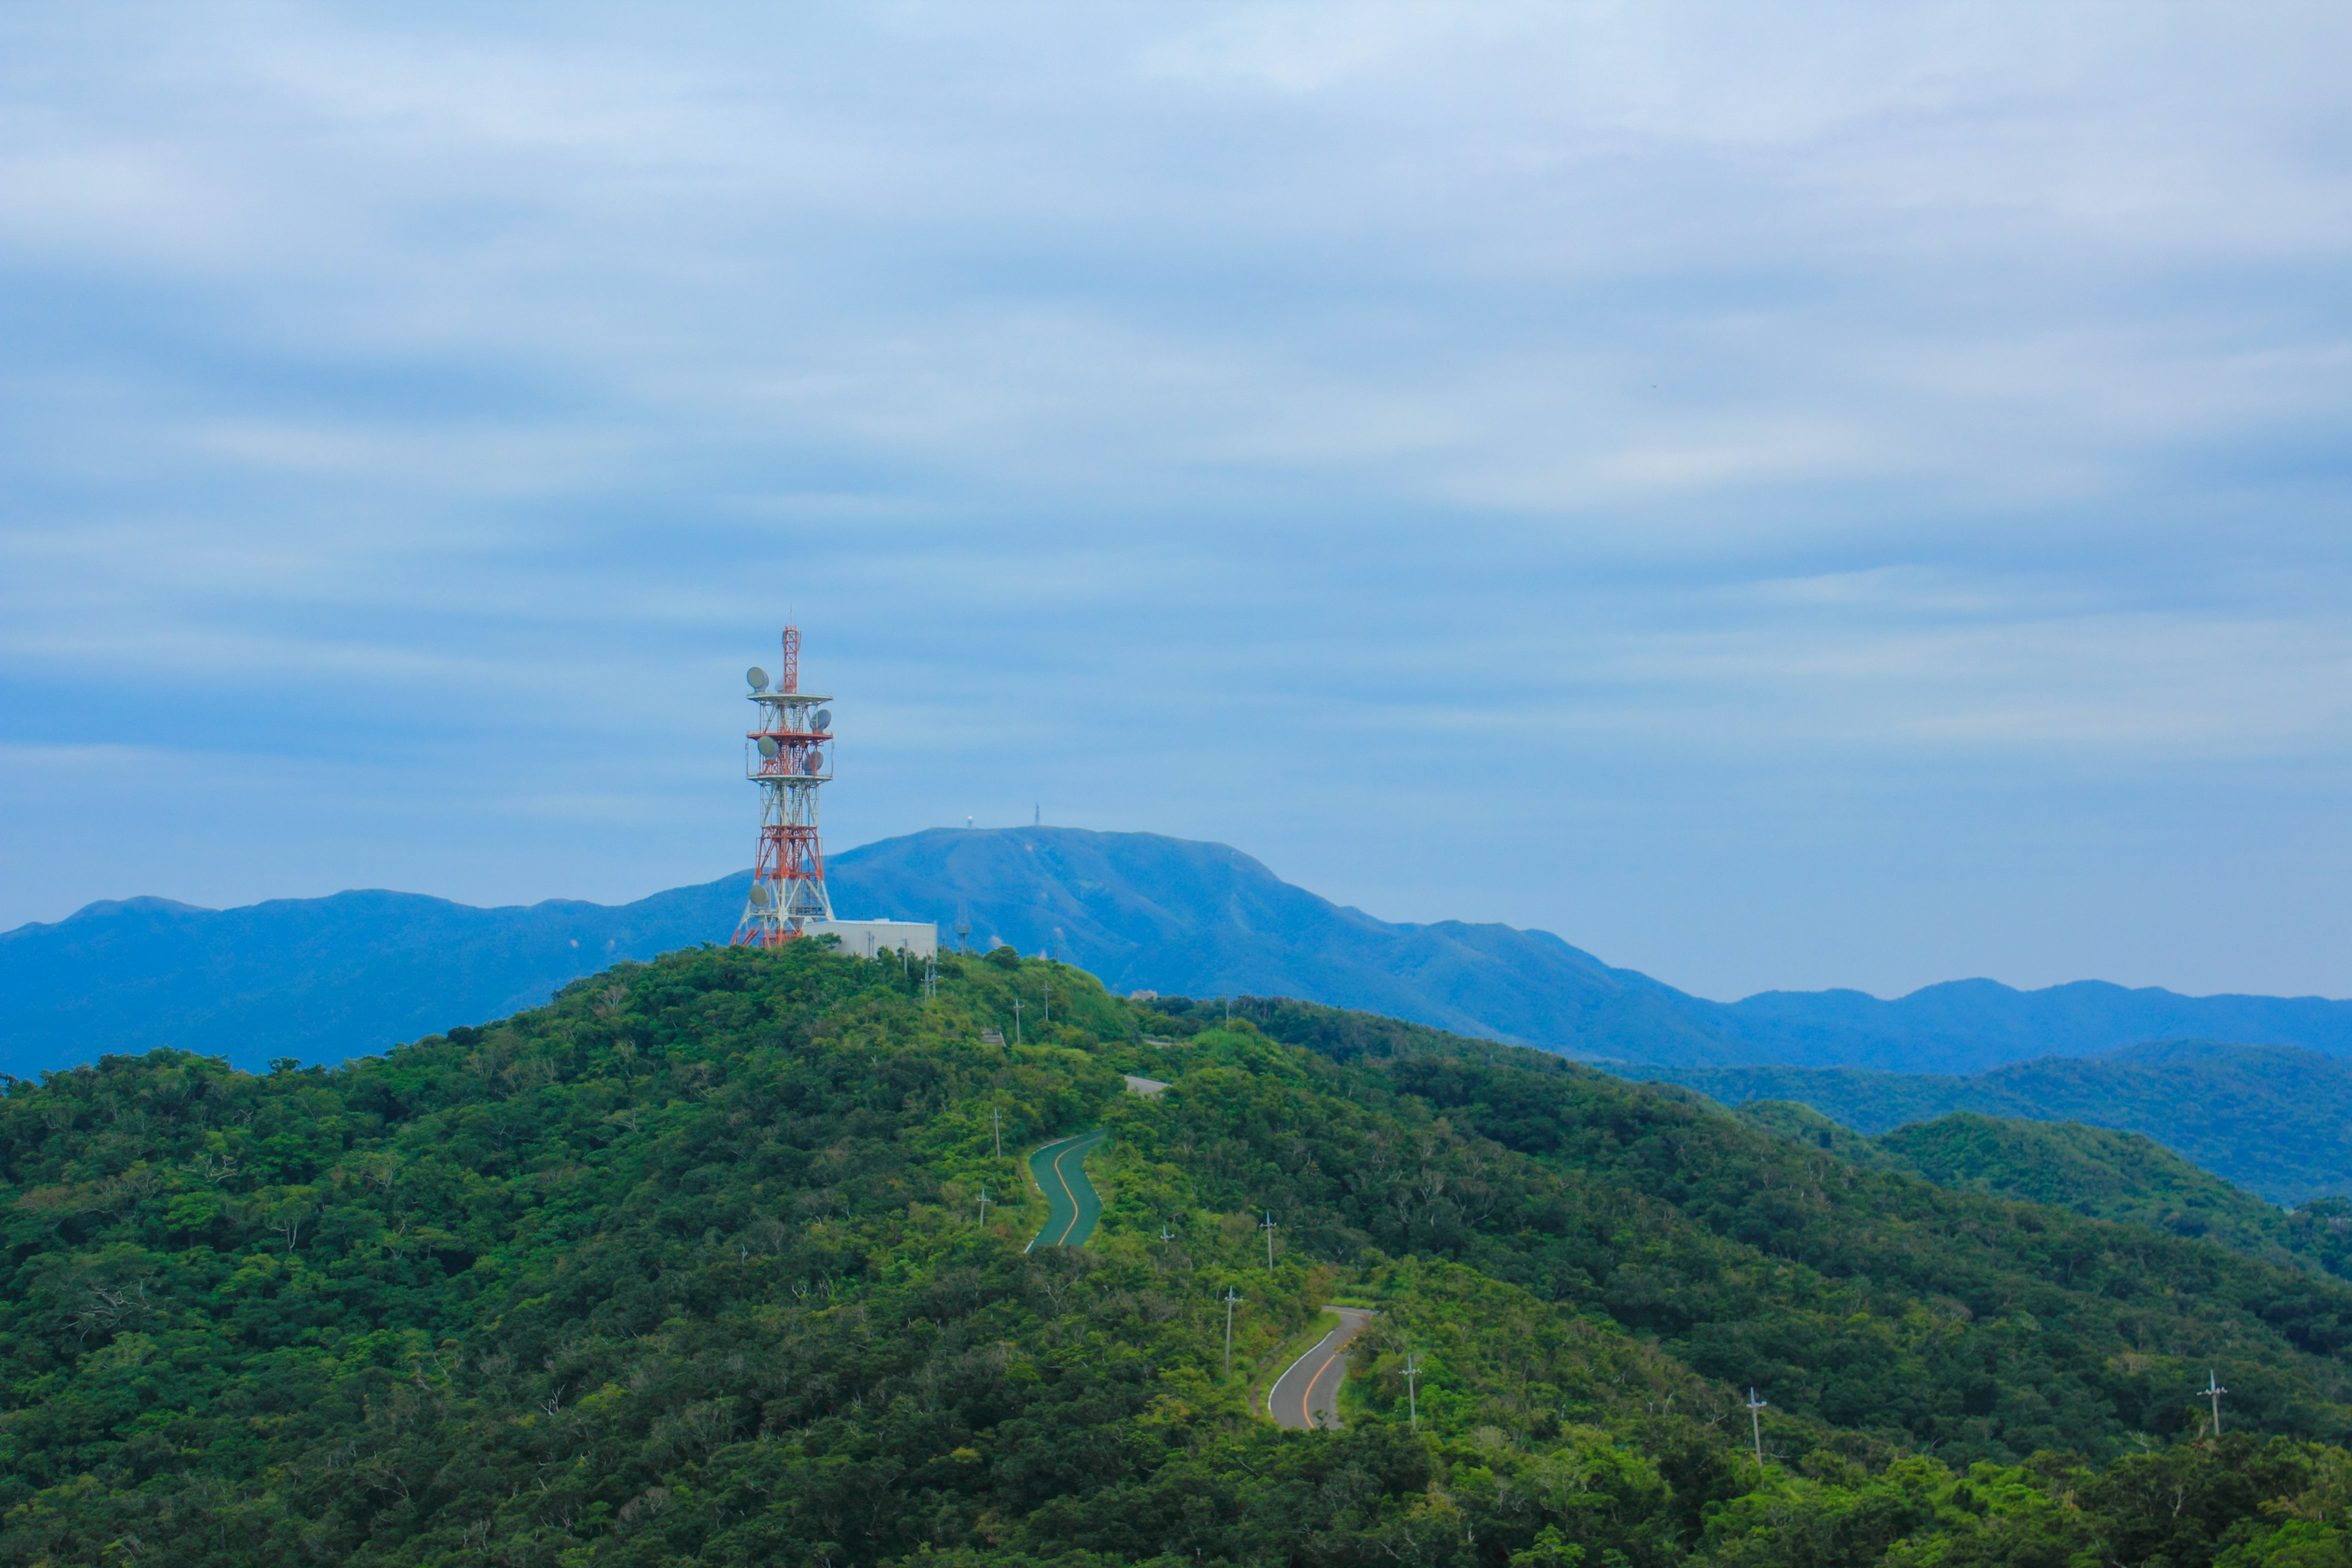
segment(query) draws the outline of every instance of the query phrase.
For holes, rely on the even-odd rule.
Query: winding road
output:
[[[1280,1375],[1267,1393],[1267,1411],[1279,1426],[1292,1429],[1338,1428],[1338,1395],[1346,1370],[1345,1348],[1375,1315],[1363,1310],[1331,1305],[1324,1309],[1340,1318],[1340,1325],[1327,1334]]]
[[[1102,1210],[1101,1199],[1084,1171],[1084,1158],[1107,1137],[1107,1130],[1097,1129],[1045,1144],[1030,1155],[1028,1166],[1048,1202],[1049,1215],[1043,1229],[1024,1251],[1050,1246],[1083,1246],[1090,1237]]]

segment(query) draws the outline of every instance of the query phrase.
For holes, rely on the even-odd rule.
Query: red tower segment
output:
[[[762,818],[753,880],[747,904],[731,942],[773,948],[800,935],[807,921],[833,919],[819,838],[818,787],[830,778],[830,711],[822,706],[829,698],[798,691],[799,632],[789,626],[783,632],[782,677],[771,686],[765,672],[755,668],[747,673],[760,716],[758,727],[747,733],[747,776],[761,787]]]

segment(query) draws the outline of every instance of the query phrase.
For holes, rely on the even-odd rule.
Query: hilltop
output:
[[[2158,1038],[2192,1036],[2352,1055],[2352,1004],[2315,998],[2192,997],[2087,982],[2023,994],[1987,981],[1953,982],[1887,1002],[1850,992],[1771,993],[1727,1005],[1694,996],[1541,932],[1490,923],[1383,921],[1290,885],[1237,849],[1159,836],[1050,828],[928,831],[843,851],[828,861],[836,904],[845,913],[952,922],[968,914],[980,942],[1055,952],[1123,991],[1298,996],[1580,1057],[1685,1069],[1793,1064],[1960,1073],[2045,1055],[2082,1056]],[[486,910],[404,892],[355,892],[213,912],[147,899],[90,906],[68,920],[0,933],[0,1068],[24,1073],[161,1044],[219,1053],[251,1069],[279,1057],[331,1061],[530,1005],[605,964],[726,938],[740,910],[745,878],[739,875],[614,907],[564,900]]]
[[[798,947],[775,954],[711,948],[607,970],[541,1007],[342,1066],[256,1074],[171,1050],[13,1084],[0,1102],[0,1559],[42,1563],[898,1563],[1599,1564],[2148,1561],[2201,1568],[2221,1549],[2338,1551],[2352,1431],[2352,1290],[2186,1238],[1874,1171],[1755,1128],[1689,1094],[1398,1021],[1287,1003],[1227,1025],[1217,1005],[1124,1003],[1072,969],[998,955],[948,962],[936,1000],[898,967]],[[1251,1408],[1246,1391],[1339,1295],[1379,1310],[1342,1394],[1343,1432],[1280,1432]],[[1096,1175],[1108,1200],[1093,1246],[1024,1252],[1043,1206],[1017,1175],[1025,1147],[1089,1125],[1108,1129]],[[2210,1365],[2233,1388],[2230,1437],[2199,1442],[2194,1389]],[[1767,1465],[1743,1461],[1736,1390],[1765,1389]],[[1407,1350],[1422,1371],[1415,1426],[1401,1373]],[[1240,1300],[1229,1372],[1219,1301]],[[1127,1073],[1169,1085],[1152,1099],[1127,1092]],[[1271,1268],[1255,1218],[1278,1222]]]

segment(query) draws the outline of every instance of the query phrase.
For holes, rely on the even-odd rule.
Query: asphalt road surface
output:
[[[1370,1311],[1332,1305],[1325,1309],[1339,1317],[1340,1326],[1328,1333],[1278,1377],[1267,1395],[1267,1409],[1279,1426],[1294,1429],[1335,1428],[1340,1425],[1337,1409],[1339,1391],[1346,1370],[1346,1346],[1372,1318]]]
[[[1030,1155],[1030,1170],[1049,1202],[1049,1215],[1042,1230],[1026,1250],[1053,1246],[1083,1246],[1090,1237],[1102,1210],[1101,1199],[1084,1171],[1084,1158],[1108,1136],[1106,1131],[1098,1129],[1048,1143]]]

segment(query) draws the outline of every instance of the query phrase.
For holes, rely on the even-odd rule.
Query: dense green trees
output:
[[[2294,1205],[2352,1192],[2352,1129],[2336,1110],[2352,1097],[2352,1059],[2308,1049],[2194,1040],[2153,1041],[2090,1057],[2043,1057],[1963,1077],[1837,1068],[1675,1068],[1625,1064],[1629,1075],[1675,1081],[1732,1106],[1759,1100],[1801,1102],[1861,1132],[1879,1133],[1965,1110],[2004,1120],[2059,1119],[2146,1134],[2197,1165],[2275,1204]]]
[[[777,954],[702,949],[584,981],[544,1008],[345,1066],[251,1076],[168,1051],[14,1085],[0,1103],[0,1560],[17,1563],[866,1563],[899,1561],[1563,1565],[1871,1562],[2333,1563],[2347,1483],[2345,1339],[2352,1295],[2193,1241],[1872,1172],[1740,1123],[1677,1091],[1626,1085],[1542,1058],[1325,1009],[1134,1007],[1070,969],[1006,958],[948,962],[936,1001],[903,968],[797,948]],[[1339,1291],[1376,1304],[1337,1434],[1283,1434],[1248,1410],[1249,1381]],[[1043,1206],[1020,1178],[1018,1156],[1044,1138],[1097,1123],[1113,1132],[1093,1166],[1108,1204],[1096,1246],[1023,1252]],[[2237,1393],[2221,1444],[2199,1439],[2188,1395],[2210,1362]],[[1732,1386],[1755,1381],[1772,1400],[1759,1472]],[[1226,1290],[1238,1293],[1234,1373],[1222,1367]],[[1271,1206],[1280,1227],[1271,1270],[1254,1218]],[[1170,1083],[1153,1100],[1124,1092],[1125,1072]],[[1415,1431],[1401,1369],[1423,1366]]]
[[[1963,1111],[1894,1129],[1873,1139],[1843,1127],[1808,1107],[1789,1101],[1757,1100],[1738,1107],[1741,1119],[1872,1169],[1901,1171],[1946,1186],[2038,1202],[2212,1242],[2263,1261],[2307,1268],[2342,1279],[2352,1275],[2352,1200],[2318,1197],[2288,1212],[2204,1172],[2141,1134],[2075,1123],[1996,1118]]]

